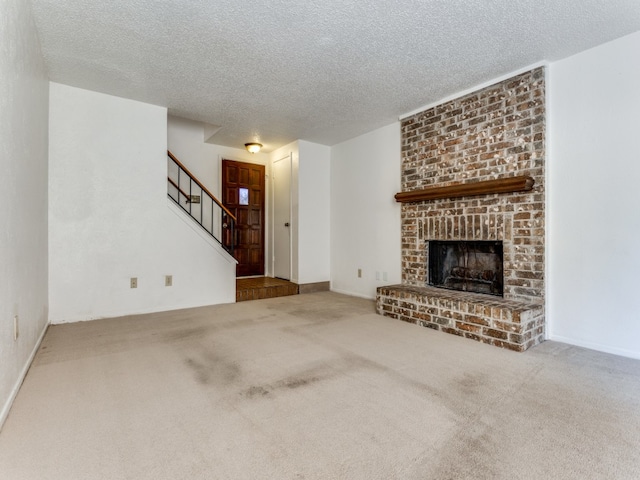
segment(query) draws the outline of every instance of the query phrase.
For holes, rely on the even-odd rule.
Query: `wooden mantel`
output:
[[[456,198],[468,196],[488,195],[499,193],[506,193],[531,190],[535,182],[533,178],[529,176],[515,176],[500,179],[445,186],[438,186],[417,190],[405,192],[400,192],[395,195],[396,202],[407,203],[448,198]]]

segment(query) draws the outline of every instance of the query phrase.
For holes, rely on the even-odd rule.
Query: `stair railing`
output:
[[[236,218],[189,170],[168,150],[168,196],[179,206],[226,250],[233,256]]]

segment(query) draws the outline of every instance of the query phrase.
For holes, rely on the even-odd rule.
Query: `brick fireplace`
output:
[[[429,200],[407,200],[402,205],[402,284],[380,287],[377,292],[377,309],[379,313],[430,328],[521,352],[544,340],[544,260],[545,226],[544,222],[545,102],[544,68],[537,68],[499,83],[408,117],[402,121],[402,192],[395,197],[426,189],[456,191],[458,186],[480,185],[526,177],[528,188],[506,193],[502,190]],[[502,291],[500,295],[446,289],[429,286],[429,241],[500,242],[502,259]]]

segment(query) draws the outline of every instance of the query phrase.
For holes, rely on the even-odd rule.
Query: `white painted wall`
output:
[[[330,280],[330,179],[331,151],[330,147],[299,139],[298,186],[298,283],[303,284],[319,282],[325,282]]]
[[[394,195],[400,191],[400,124],[398,122],[334,146],[331,151],[331,205],[330,210],[331,289],[338,292],[375,299],[376,287],[401,282],[400,204],[394,201]],[[362,278],[357,278],[358,268],[362,269]],[[382,279],[385,271],[388,280]],[[375,278],[379,271],[379,281]]]
[[[166,310],[235,301],[235,262],[225,253],[210,244],[197,226],[175,209],[167,198],[166,182],[167,116],[164,108],[58,84],[52,82],[50,92],[49,263],[50,320],[55,323]],[[167,273],[173,275],[173,287],[164,287],[164,277]],[[130,277],[138,277],[138,289],[129,288]]]
[[[245,148],[234,148],[205,142],[210,125],[200,122],[174,116],[168,116],[167,123],[167,139],[168,149],[222,202],[221,181],[221,159],[265,165],[265,206],[266,210],[265,215],[266,220],[265,233],[265,271],[268,275],[272,270],[271,254],[269,256],[271,239],[269,218],[270,212],[270,191],[271,185],[269,180],[270,170],[270,155],[262,152],[254,154],[249,153]]]
[[[638,300],[638,273],[640,269],[640,189],[637,183],[640,176],[640,157],[637,140],[638,136],[640,104],[640,32],[550,64],[548,80],[548,256],[547,271],[548,333],[550,338],[599,350],[640,358],[640,304]]]
[[[246,149],[228,147],[215,144],[205,143],[205,123],[174,116],[168,116],[167,123],[167,139],[168,149],[197,176],[210,191],[219,198],[221,197],[221,158],[269,166],[269,154],[263,153],[251,154]]]
[[[0,423],[1,427],[46,327],[48,318],[47,265],[47,155],[48,133],[48,77],[31,13],[30,3],[22,0],[3,0],[0,4],[0,252],[0,402]],[[15,342],[13,320],[18,314],[19,336]]]

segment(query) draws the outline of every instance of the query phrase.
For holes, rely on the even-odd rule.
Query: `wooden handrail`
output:
[[[400,203],[407,203],[448,198],[456,198],[468,196],[486,195],[498,193],[507,193],[521,191],[528,191],[532,189],[535,182],[533,178],[528,176],[518,176],[463,184],[429,187],[424,189],[397,193],[395,196],[396,201]]]
[[[208,194],[217,205],[229,216],[236,222],[236,217],[215,197],[195,176],[167,149],[168,156],[183,170],[187,173],[190,177],[204,192]]]
[[[173,181],[170,177],[167,177],[168,180],[179,192],[181,194],[187,198],[186,202],[188,203],[191,201],[190,196],[190,195],[180,188],[177,183]]]

